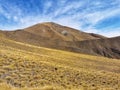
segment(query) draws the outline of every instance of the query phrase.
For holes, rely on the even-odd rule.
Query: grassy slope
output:
[[[119,90],[120,88],[120,61],[116,59],[114,59],[114,60],[102,57],[93,56],[68,52],[57,50],[39,47],[21,43],[5,39],[0,37],[0,80],[1,84],[0,86],[0,90],[19,90],[19,88],[22,87],[20,90],[24,90],[23,87],[30,87],[26,89],[25,90],[30,90],[29,88],[32,88],[50,86],[47,90],[53,90],[52,87],[53,85],[53,88],[58,88],[58,86],[60,90],[66,89],[70,89],[75,90],[75,89],[86,90],[96,90],[104,88],[104,90]],[[18,89],[14,89],[13,87],[18,87]],[[43,89],[38,89],[41,90],[45,90]],[[36,89],[35,89],[33,90],[38,90]],[[8,83],[6,84],[3,83]]]

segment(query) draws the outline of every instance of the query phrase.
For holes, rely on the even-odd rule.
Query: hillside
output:
[[[74,29],[69,27],[64,26],[51,22],[45,22],[47,23],[43,23],[37,24],[35,25],[24,29],[12,31],[0,31],[1,34],[5,37],[9,39],[14,40],[18,42],[21,42],[33,45],[50,48],[57,49],[74,52],[88,54],[92,55],[103,56],[111,58],[115,58],[120,59],[120,37],[112,38],[108,38],[97,34],[91,33],[86,33],[79,30]]]
[[[70,46],[69,44],[67,45],[66,41],[74,42],[75,41],[80,41],[94,39],[104,38],[106,37],[98,36],[97,37],[88,33],[83,32],[75,29],[64,26],[59,25],[51,22],[46,22],[48,23],[43,23],[37,24],[35,25],[24,29],[12,31],[5,31],[1,32],[4,33],[4,34],[7,38],[12,39],[14,40],[23,42],[31,44],[38,45],[46,47],[56,47],[60,46],[62,47],[66,46]]]
[[[83,48],[81,49],[86,50],[88,51],[83,51],[84,53],[87,52],[90,54],[95,55],[97,55],[95,54],[99,55],[111,58],[119,58],[120,60],[120,37],[113,37],[115,38],[110,38],[95,40],[88,40],[84,41],[76,42],[79,48]]]
[[[6,38],[3,35],[0,39],[0,82],[1,82],[0,86],[0,90],[24,90],[25,87],[25,90],[68,90],[97,90],[119,90],[120,88],[120,60],[118,59],[112,59],[96,56],[87,55],[83,54],[79,54],[70,52],[52,49],[45,48],[32,45],[14,41]],[[31,88],[36,88],[37,86],[37,89],[33,89]]]

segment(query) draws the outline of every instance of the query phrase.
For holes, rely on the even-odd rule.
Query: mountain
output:
[[[22,30],[9,31],[5,31],[3,32],[6,37],[13,40],[20,41],[26,43],[28,43],[36,45],[40,45],[40,46],[57,48],[66,46],[66,41],[72,41],[70,42],[79,41],[91,39],[98,39],[99,37],[94,36],[87,33],[82,32],[75,29],[74,29],[64,26],[59,25],[54,23],[48,22],[47,23],[43,23],[39,24],[26,28]]]
[[[36,25],[26,28],[22,30],[9,31],[3,32],[6,33],[7,37],[14,39],[22,40],[21,39],[24,41],[24,39],[31,39],[29,40],[33,39],[31,40],[36,41],[39,39],[43,39],[45,43],[46,40],[54,41],[58,42],[56,41],[81,41],[85,40],[94,39],[104,38],[106,37],[94,35],[87,33],[71,28],[64,26],[62,26],[52,22],[48,22],[46,23],[36,24]]]
[[[58,49],[65,50],[73,52],[89,54],[94,55],[99,55],[111,58],[120,58],[120,37],[112,38],[108,38],[101,35],[96,34],[92,33],[86,33],[79,30],[74,29],[69,27],[60,25],[52,22],[45,22],[47,23],[43,23],[37,24],[35,25],[24,29],[12,31],[1,31],[2,35],[7,38],[18,42],[21,42],[30,44],[44,47]]]

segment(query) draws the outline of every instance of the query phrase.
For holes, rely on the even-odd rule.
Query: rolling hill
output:
[[[43,23],[37,24],[35,25],[24,29],[12,31],[0,31],[1,34],[7,38],[18,42],[21,42],[33,45],[50,48],[57,49],[74,52],[88,54],[92,55],[103,56],[111,58],[116,58],[120,59],[120,37],[110,38],[105,37],[97,34],[91,33],[86,33],[79,30],[74,29],[69,27],[64,26],[51,22],[45,22],[47,23]]]
[[[95,56],[84,54],[65,51],[47,48],[24,43],[15,41],[7,38],[6,37],[5,35],[1,34],[0,39],[0,90],[120,90],[120,60],[118,59],[112,59],[99,56]]]

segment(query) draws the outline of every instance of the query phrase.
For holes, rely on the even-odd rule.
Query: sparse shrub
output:
[[[69,33],[65,30],[61,32],[64,36],[67,36],[68,34]]]

